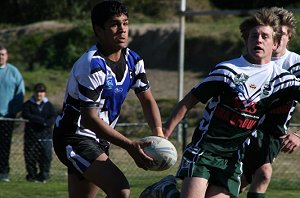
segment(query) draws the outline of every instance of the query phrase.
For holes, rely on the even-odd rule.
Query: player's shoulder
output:
[[[129,48],[124,48],[122,51],[125,56],[126,60],[128,60],[128,61],[133,63],[131,64],[135,64],[134,65],[141,60],[142,60],[141,56],[136,52],[132,50]]]
[[[127,47],[127,48],[122,49],[124,54],[126,55],[130,55],[136,58],[139,58],[140,56],[136,51],[132,50],[131,49]]]
[[[241,56],[242,57],[232,59],[230,60],[225,61],[218,63],[212,71],[214,72],[231,73],[235,74],[239,72],[241,70],[242,66],[246,65],[245,63],[245,59]]]
[[[80,73],[84,73],[88,74],[89,73],[93,70],[105,70],[105,61],[104,57],[102,57],[96,45],[94,45],[86,51],[73,65],[73,69],[72,67],[73,72]]]
[[[299,64],[300,60],[300,55],[295,52],[289,51],[287,51],[287,55],[286,59],[289,59],[294,62],[298,62]]]

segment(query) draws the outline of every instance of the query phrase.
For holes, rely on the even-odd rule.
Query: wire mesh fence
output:
[[[300,148],[291,154],[280,153],[273,165],[273,175],[271,184],[276,184],[283,188],[298,188],[300,181],[300,172],[297,170],[300,162]],[[10,161],[10,169],[9,176],[11,181],[24,181],[27,175],[24,154],[24,122],[20,120],[11,120],[14,124],[14,130],[12,136],[9,163]],[[124,172],[126,176],[133,178],[145,179],[151,175],[164,176],[167,174],[175,174],[176,172],[177,165],[176,165],[167,171],[161,172],[146,171],[141,175],[136,171],[137,167],[132,159],[126,151],[116,146],[112,145],[110,151],[110,155],[112,159]],[[128,124],[124,123],[117,126],[117,130],[121,131],[124,134],[132,139],[136,138],[137,139],[142,137],[146,134],[150,135],[149,131],[147,132],[148,128],[143,124]],[[64,165],[59,162],[54,152],[53,151],[50,173],[50,177],[49,181],[62,181],[67,179],[67,171]],[[182,143],[179,143],[172,138],[171,139],[178,151],[178,164],[180,160],[182,149]],[[186,140],[189,140],[194,128],[188,128],[187,131],[188,136]],[[295,127],[290,127],[290,130],[295,131]],[[1,160],[2,151],[0,153],[0,161]],[[36,153],[32,153],[32,155],[36,155]],[[0,122],[4,122],[1,119]]]
[[[24,128],[25,124],[24,120],[20,119],[2,120],[0,118],[0,123],[6,123],[13,124],[14,128],[12,136],[10,153],[9,160],[9,165],[10,169],[9,173],[9,177],[11,181],[25,181],[28,174],[26,167],[25,156],[31,156],[31,158],[35,158],[41,154],[39,150],[39,145],[33,145],[35,144],[46,143],[38,139],[35,141],[31,141],[31,145],[32,149],[24,150],[25,146],[25,142],[24,137],[25,137]],[[110,151],[110,156],[115,163],[123,170],[126,175],[132,177],[146,178],[148,174],[160,176],[159,175],[165,176],[166,172],[146,172],[142,175],[137,175],[136,171],[137,167],[133,160],[125,150],[113,145],[112,144]],[[117,129],[125,135],[133,139],[138,139],[143,137],[146,133],[150,135],[146,124],[142,123],[138,124],[137,123],[129,124],[124,123],[122,124],[118,124]],[[51,152],[52,156],[51,166],[49,176],[49,181],[59,181],[67,179],[67,170],[65,166],[59,161],[52,148]],[[39,166],[38,163],[38,159],[35,164],[28,164],[37,168],[37,173],[39,173],[40,168],[47,163],[47,160],[43,160]],[[175,174],[176,169],[174,168],[169,169],[168,174]],[[172,142],[177,146],[178,150],[181,150],[181,146],[175,142]],[[0,161],[4,154],[0,151]],[[2,145],[5,142],[1,142]],[[2,133],[1,129],[0,133]]]

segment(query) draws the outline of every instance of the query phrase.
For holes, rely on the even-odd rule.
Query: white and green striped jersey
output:
[[[261,132],[269,133],[277,137],[287,134],[287,130],[294,111],[297,103],[297,101],[296,101],[290,100],[292,101],[284,102],[280,102],[267,113],[266,114],[262,123],[258,128],[258,130],[263,131]],[[300,77],[300,55],[297,54],[293,52],[287,50],[285,54],[283,56],[279,57],[273,57],[272,59],[278,66],[283,68],[283,69],[287,70],[293,74],[298,78]]]
[[[230,157],[234,154],[239,154],[239,149],[242,148],[247,138],[257,126],[262,116],[271,109],[279,101],[289,101],[295,99],[300,99],[300,83],[295,76],[279,67],[276,63],[272,61],[267,64],[259,65],[250,63],[242,56],[238,58],[218,64],[209,74],[206,78],[191,90],[192,94],[196,97],[203,103],[208,102],[203,113],[203,116],[195,130],[192,141],[194,145],[217,154]]]

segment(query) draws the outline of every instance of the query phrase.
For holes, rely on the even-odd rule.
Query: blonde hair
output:
[[[270,9],[278,16],[281,24],[281,26],[285,26],[289,29],[287,29],[289,37],[290,40],[295,37],[296,33],[296,22],[297,24],[296,18],[295,18],[293,13],[283,8],[275,7],[271,7]]]
[[[270,26],[273,30],[273,41],[278,44],[279,44],[280,40],[281,40],[282,32],[278,16],[270,9],[266,8],[261,8],[249,17],[244,20],[240,25],[240,30],[242,37],[245,41],[247,41],[251,29],[257,26]]]

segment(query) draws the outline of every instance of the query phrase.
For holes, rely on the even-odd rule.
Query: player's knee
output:
[[[272,175],[272,166],[270,165],[264,165],[262,166],[257,170],[255,176],[256,174],[256,176],[260,181],[269,182],[270,182]]]

